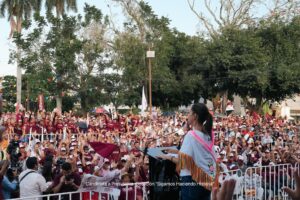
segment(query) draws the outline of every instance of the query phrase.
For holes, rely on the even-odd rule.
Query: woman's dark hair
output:
[[[195,105],[194,103],[191,109],[193,113],[195,113],[198,117],[197,119],[199,124],[201,124],[203,128],[202,132],[203,132],[208,135],[211,136],[213,124],[213,120],[212,116],[209,111],[206,105],[202,103],[196,103]]]
[[[9,168],[6,173],[6,175],[9,181],[12,182],[14,179],[13,171],[15,171],[11,168]]]
[[[54,177],[52,169],[52,162],[48,162],[50,161],[46,162],[45,163],[42,170],[42,176],[45,178],[46,182],[49,182],[53,180],[53,175]]]

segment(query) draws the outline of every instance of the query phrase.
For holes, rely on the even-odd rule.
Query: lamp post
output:
[[[150,46],[149,49],[146,54],[147,54],[148,62],[149,79],[149,110],[150,118],[152,118],[152,74],[151,70],[152,72],[151,59],[154,58],[155,58],[155,51],[151,51],[151,50]]]

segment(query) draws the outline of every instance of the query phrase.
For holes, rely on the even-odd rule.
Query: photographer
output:
[[[7,148],[7,153],[8,153],[11,164],[11,167],[14,168],[20,168],[21,166],[21,164],[19,162],[19,158],[21,155],[19,151],[19,143],[20,145],[19,135],[17,134],[15,134],[14,137],[9,144]]]
[[[52,186],[53,190],[53,193],[63,193],[68,192],[77,191],[81,183],[81,179],[79,174],[72,171],[72,167],[70,163],[66,162],[64,163],[63,163],[61,168],[62,170],[62,172],[58,175],[55,178]],[[77,195],[72,195],[72,198],[70,199],[79,199],[79,196]],[[69,198],[68,194],[67,196],[63,196],[62,200],[63,199],[69,199]]]

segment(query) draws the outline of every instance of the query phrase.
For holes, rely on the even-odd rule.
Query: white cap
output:
[[[229,156],[232,157],[235,155],[232,153],[230,153]]]
[[[82,168],[78,168],[78,172],[81,173],[83,172]]]
[[[53,141],[51,138],[50,143],[54,143],[54,139]]]
[[[63,147],[62,146],[61,151],[66,151],[66,149],[67,148]]]
[[[20,148],[25,147],[23,143],[20,143],[19,146]]]
[[[100,170],[100,167],[99,166],[95,166],[94,170],[96,171]]]
[[[242,155],[238,155],[238,160],[244,160],[244,157]]]
[[[266,148],[265,153],[269,153],[271,152],[267,149]]]
[[[105,162],[110,162],[109,159],[105,158],[104,161]]]
[[[87,164],[85,165],[89,165],[93,164],[89,161],[85,163]]]
[[[226,155],[226,153],[223,149],[220,153],[221,154]]]
[[[75,135],[72,135],[71,138],[74,139],[75,139]]]
[[[229,159],[225,158],[224,157],[223,162],[228,162],[228,160]]]
[[[81,161],[77,161],[77,165],[79,165],[83,163]]]
[[[70,147],[70,150],[74,150],[75,148],[74,147]]]
[[[38,139],[35,140],[36,143],[40,143],[41,141]]]

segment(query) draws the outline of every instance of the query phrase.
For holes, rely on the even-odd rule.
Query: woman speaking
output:
[[[217,165],[213,147],[214,145],[214,137],[212,130],[213,119],[206,105],[201,103],[197,103],[192,106],[188,116],[188,124],[193,128],[185,135],[180,151],[172,149],[165,150],[169,153],[174,153],[178,154],[178,157],[166,155],[160,157],[169,160],[177,164],[177,168],[180,172],[181,186],[181,200],[210,200],[211,192],[217,181]]]

